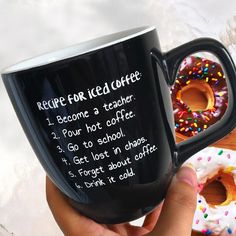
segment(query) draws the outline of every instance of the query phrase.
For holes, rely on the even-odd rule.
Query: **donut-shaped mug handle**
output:
[[[165,102],[162,95],[158,96],[162,104],[160,104],[162,111],[162,117],[165,121],[166,127],[165,127],[169,140],[170,144],[174,150],[175,164],[178,169],[188,158],[202,149],[222,138],[231,131],[233,130],[236,124],[236,109],[235,105],[236,101],[236,68],[230,55],[224,46],[216,40],[209,38],[200,38],[180,46],[166,53],[162,53],[156,49],[152,49],[151,54],[153,65],[154,73],[156,80],[158,94],[163,94],[163,87],[161,79],[159,79],[156,63],[158,63],[161,69],[165,79],[166,86],[171,87],[174,83],[179,66],[186,57],[197,52],[202,51],[212,53],[218,58],[226,73],[226,79],[228,90],[228,106],[226,111],[221,120],[204,131],[186,140],[176,144],[173,130],[170,117],[168,117],[169,112],[166,109]]]

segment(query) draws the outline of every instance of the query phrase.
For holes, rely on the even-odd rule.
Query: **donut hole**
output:
[[[219,181],[217,180],[213,180],[213,181],[207,184],[200,193],[206,200],[206,202],[210,205],[219,205],[226,201],[227,197],[226,193],[226,189],[223,184]]]
[[[183,88],[178,94],[177,96],[193,111],[195,111],[211,109],[214,107],[214,95],[212,90],[209,84],[197,80],[195,81],[191,81],[191,83]]]
[[[204,93],[198,89],[193,87],[192,87],[188,89],[184,89],[186,90],[182,92],[181,98],[184,103],[193,111],[198,110],[204,110],[207,108],[208,104],[208,99],[205,93]],[[194,95],[194,100],[193,98]]]
[[[225,170],[219,170],[217,174],[211,178],[207,180],[207,181],[200,193],[206,200],[207,203],[212,206],[216,205],[220,205],[223,206],[227,205],[232,201],[236,201],[236,187],[232,173],[227,171],[227,169]]]

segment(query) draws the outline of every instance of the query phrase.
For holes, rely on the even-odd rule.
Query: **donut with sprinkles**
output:
[[[175,122],[175,128],[177,136],[183,139],[193,136],[206,129],[217,122],[224,114],[227,108],[228,102],[228,93],[227,86],[224,73],[222,68],[220,64],[205,58],[194,56],[188,56],[182,63],[178,71],[175,83],[171,89],[171,95],[172,99]],[[196,89],[203,94],[207,100],[207,107],[203,110],[191,110],[189,106],[182,100],[182,94],[189,89]],[[192,98],[194,100],[194,93]]]
[[[197,175],[198,185],[197,207],[195,213],[192,227],[194,231],[200,232],[206,235],[218,235],[225,236],[236,235],[236,152],[228,149],[223,149],[212,147],[208,147],[196,154],[191,157],[186,163],[191,165],[195,170]],[[223,202],[215,203],[210,202],[208,198],[203,193],[205,187],[214,181],[220,182],[224,186],[225,192],[225,198]]]

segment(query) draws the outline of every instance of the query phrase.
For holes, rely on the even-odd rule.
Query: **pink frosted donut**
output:
[[[194,218],[193,225],[193,230],[204,233],[206,235],[236,235],[236,185],[235,187],[236,179],[236,151],[226,149],[222,149],[211,147],[209,147],[191,157],[186,163],[191,164],[195,169],[197,174],[198,182],[198,187],[197,206]],[[214,180],[219,181],[225,187],[226,193],[226,200],[220,204],[216,205],[208,204],[204,196],[201,195],[201,191],[203,190],[206,185]]]

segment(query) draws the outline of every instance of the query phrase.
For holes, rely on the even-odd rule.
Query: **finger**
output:
[[[147,229],[139,226],[132,225],[129,223],[123,223],[125,224],[120,224],[108,225],[108,228],[113,231],[115,232],[120,236],[126,236],[130,235],[135,236],[141,236],[145,235],[151,231]]]
[[[161,203],[156,209],[145,217],[144,221],[142,226],[136,226],[129,223],[122,224],[108,225],[107,227],[111,230],[116,232],[120,234],[118,235],[130,235],[141,236],[145,235],[153,230],[154,227],[160,214],[162,205],[164,203]],[[125,233],[124,231],[125,229]]]
[[[152,231],[154,227],[155,226],[161,212],[163,204],[163,201],[155,210],[146,216],[142,227],[143,227],[149,230],[150,231]]]
[[[51,181],[47,176],[46,181],[46,195],[48,204],[55,219],[57,223],[61,229],[64,234],[68,236],[78,236],[76,235],[83,236],[92,235],[96,236],[100,235],[109,236],[117,236],[117,234],[105,229],[104,227],[78,213],[74,208],[70,206],[67,199],[55,185]]]
[[[163,206],[158,222],[150,236],[153,235],[169,236],[178,235],[188,236],[191,235],[192,223],[195,210],[196,207],[197,185],[196,173],[192,169],[188,167],[182,167],[173,179],[169,189],[165,200]]]

